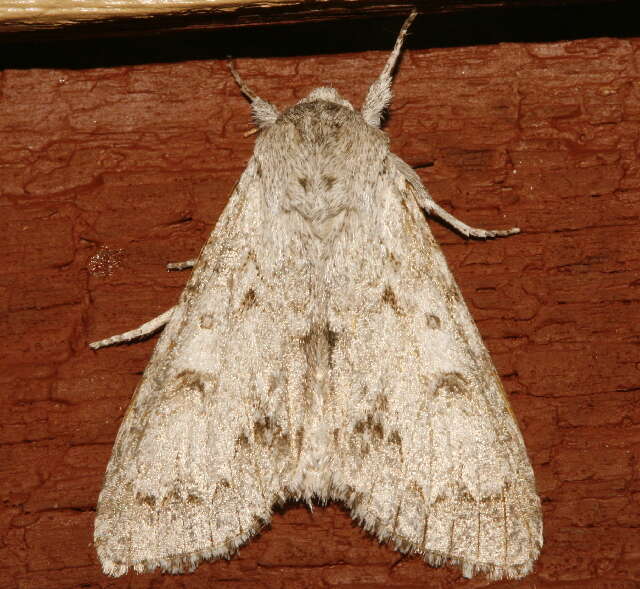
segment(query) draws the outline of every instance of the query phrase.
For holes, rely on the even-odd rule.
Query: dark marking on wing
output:
[[[397,315],[404,315],[398,304],[396,296],[392,288],[388,284],[383,291],[382,300],[383,303],[389,305],[392,309]]]
[[[378,169],[378,174],[381,178],[382,177],[387,175],[389,171],[389,163],[388,158],[385,158],[381,163]]]
[[[200,394],[204,393],[206,388],[205,379],[213,382],[216,379],[206,376],[199,372],[192,370],[184,370],[176,375],[176,377],[178,388],[186,388],[198,391]]]
[[[279,424],[268,415],[264,415],[261,419],[255,420],[253,428],[254,438],[259,445],[266,446],[272,449],[281,452],[288,450],[290,445],[289,440],[289,435],[281,428]]]
[[[199,322],[199,326],[203,329],[211,329],[215,326],[216,322],[215,317],[212,313],[206,313],[200,317]]]
[[[181,503],[184,501],[180,495],[179,491],[173,488],[168,494],[164,496],[161,502],[163,506],[172,503]]]
[[[312,405],[314,392],[319,392],[330,397],[333,393],[333,384],[329,376],[329,372],[333,365],[335,350],[339,340],[339,334],[331,329],[328,322],[314,323],[306,334],[299,338],[301,349],[307,360],[303,386],[304,398],[309,407]]]
[[[426,317],[427,326],[428,328],[433,330],[437,330],[441,328],[441,321],[439,317],[433,314],[427,314]]]
[[[261,277],[261,270],[258,264],[257,258],[256,254],[254,250],[250,250],[247,255],[244,261],[241,269],[242,273],[246,273],[247,269],[247,266],[251,263],[255,269],[257,277]],[[231,289],[231,283],[228,288]]]
[[[328,358],[329,366],[333,368],[333,357],[335,349],[337,344],[338,338],[338,333],[332,330],[331,330],[328,323],[325,327],[325,335],[328,347]]]
[[[322,175],[322,179],[323,185],[326,190],[330,190],[334,185],[336,181],[336,178],[331,176],[325,176],[327,175],[323,176]]]
[[[263,416],[262,418],[254,422],[253,430],[255,439],[261,443],[264,443],[264,439],[267,431],[268,433],[273,427],[272,419],[268,416]]]
[[[368,414],[366,418],[358,421],[354,426],[353,432],[360,435],[370,434],[368,435],[372,440],[381,441],[384,437],[384,430],[380,421],[376,420],[372,414]]]
[[[402,446],[402,441],[399,433],[396,429],[389,434],[388,441],[392,444],[396,445],[400,447]]]
[[[400,262],[393,252],[388,251],[387,253],[387,257],[393,268],[397,270],[401,266]]]
[[[462,300],[462,296],[456,284],[452,282],[446,289],[444,294],[448,301],[453,302],[459,302]]]
[[[348,486],[345,494],[346,498],[346,502],[352,510],[355,510],[362,502],[364,498],[364,493],[357,491],[354,487]]]
[[[295,437],[295,443],[298,453],[298,457],[300,456],[303,444],[304,436],[304,429],[303,427],[299,427],[296,432]]]
[[[214,490],[215,495],[223,494],[227,494],[228,490],[232,487],[231,486],[230,482],[225,478],[223,478],[216,482],[215,488],[215,492]]]
[[[255,291],[251,288],[246,292],[241,305],[242,310],[247,310],[251,308],[256,305],[256,295]]]
[[[249,448],[249,440],[245,432],[242,432],[238,437],[236,440],[236,446],[241,448],[241,449],[245,450]]]
[[[308,179],[304,177],[302,177],[298,179],[298,181],[302,188],[306,191],[308,187]]]
[[[441,394],[447,394],[457,396],[467,396],[467,384],[466,380],[462,374],[458,372],[448,372],[442,374],[440,377],[434,393],[435,397]]]
[[[383,413],[387,411],[388,409],[388,398],[385,394],[381,393],[380,393],[376,399],[375,410],[380,412]]]
[[[154,496],[146,494],[143,495],[138,493],[135,497],[136,502],[141,505],[147,505],[148,507],[155,508],[156,504],[156,499]]]
[[[195,295],[199,292],[201,288],[200,283],[190,281],[186,286],[185,285],[184,291],[186,298],[189,298]]]

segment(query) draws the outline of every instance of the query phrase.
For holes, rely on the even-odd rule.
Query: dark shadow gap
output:
[[[79,37],[65,40],[29,40],[26,32],[22,37],[5,35],[1,47],[0,68],[55,68],[76,69],[225,58],[229,53],[239,58],[250,57],[276,57],[358,52],[369,50],[389,51],[403,19],[386,17],[377,19],[343,20],[229,29],[186,31],[176,32],[141,29],[126,36],[96,36],[116,33],[100,30],[98,25],[79,27],[66,34]],[[469,46],[513,42],[546,42],[595,37],[640,37],[640,20],[635,16],[634,1],[624,0],[619,2],[576,6],[525,8],[490,8],[443,14],[425,14],[416,19],[406,46],[410,49]],[[176,23],[174,18],[172,26],[189,26],[188,22]]]

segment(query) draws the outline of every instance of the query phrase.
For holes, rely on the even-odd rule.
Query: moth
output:
[[[192,571],[201,561],[230,556],[270,521],[274,504],[290,500],[343,502],[355,520],[377,538],[403,552],[420,554],[430,565],[457,564],[466,577],[483,571],[492,578],[519,578],[529,573],[543,543],[540,504],[523,440],[493,364],[440,249],[425,222],[424,211],[469,237],[490,238],[517,234],[518,228],[496,231],[471,228],[434,203],[415,171],[389,150],[389,137],[380,129],[383,112],[390,102],[392,74],[415,11],[406,20],[383,70],[358,111],[333,88],[320,87],[283,113],[253,93],[230,64],[232,75],[250,101],[259,132],[253,154],[199,258],[169,267],[195,269],[176,306],[137,329],[90,345],[94,349],[143,337],[165,326],[120,428],[97,505],[94,542],[105,573],[115,576],[158,568],[173,573]]]

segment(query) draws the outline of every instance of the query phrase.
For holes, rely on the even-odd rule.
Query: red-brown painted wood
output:
[[[332,587],[362,589],[484,587],[486,579],[463,580],[454,569],[435,569],[380,545],[357,528],[339,507],[287,507],[266,531],[230,561],[201,565],[193,576],[131,575],[115,580],[102,576],[91,541],[95,502],[118,426],[155,341],[92,352],[86,343],[138,325],[174,304],[189,274],[165,272],[164,263],[193,257],[207,238],[251,152],[249,109],[222,62],[198,53],[208,40],[156,39],[137,54],[135,43],[38,48],[38,58],[14,54],[15,66],[4,70],[0,79],[0,331],[2,335],[0,393],[0,586],[7,589],[136,588],[263,588]],[[640,278],[640,164],[640,39],[595,38],[575,41],[409,49],[399,70],[388,129],[394,151],[416,167],[437,201],[465,221],[483,227],[521,226],[523,234],[508,239],[470,243],[431,222],[495,361],[520,422],[534,467],[545,512],[545,547],[532,577],[495,586],[524,589],[630,589],[640,586]],[[386,51],[238,59],[238,69],[258,94],[282,106],[294,103],[316,85],[332,83],[357,104],[384,62]],[[54,67],[41,62],[44,49]],[[391,40],[396,26],[384,28]]]

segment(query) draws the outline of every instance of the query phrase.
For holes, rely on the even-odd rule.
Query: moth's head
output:
[[[396,65],[403,41],[411,22],[415,19],[417,13],[414,9],[405,21],[396,40],[395,45],[380,75],[369,88],[363,105],[360,111],[366,123],[376,128],[380,128],[383,113],[391,101],[391,91],[392,73]],[[280,114],[275,106],[257,96],[243,81],[230,61],[229,67],[234,78],[242,91],[251,101],[254,118],[259,128],[269,127],[277,121]],[[320,87],[315,89],[299,103],[322,101],[333,103],[351,110],[355,110],[349,102],[340,96],[335,89],[327,87]]]
[[[345,99],[338,93],[336,89],[329,87],[319,87],[312,90],[307,97],[298,102],[299,104],[317,101],[322,101],[334,103],[352,110],[354,109],[350,102]]]

